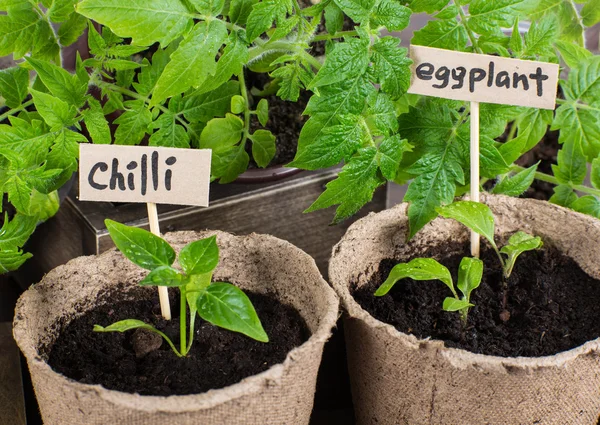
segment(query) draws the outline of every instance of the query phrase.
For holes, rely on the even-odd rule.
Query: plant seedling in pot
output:
[[[212,276],[219,260],[219,249],[214,235],[188,244],[180,251],[178,260],[183,272],[172,267],[176,256],[174,249],[163,239],[145,230],[124,225],[107,219],[105,223],[112,239],[119,250],[132,262],[151,271],[139,284],[143,286],[157,286],[178,287],[180,291],[180,345],[179,350],[168,336],[151,325],[136,319],[123,320],[104,327],[95,324],[94,331],[101,332],[123,332],[135,329],[143,329],[157,334],[163,337],[178,357],[184,357],[190,351],[193,341],[196,314],[208,322],[219,327],[244,334],[258,341],[265,342],[269,340],[251,302],[242,290],[228,282],[212,282]],[[190,310],[189,331],[189,340],[187,333],[187,306]]]

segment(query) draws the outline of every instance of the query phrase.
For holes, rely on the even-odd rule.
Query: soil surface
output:
[[[446,312],[441,309],[445,297],[452,295],[447,287],[439,281],[415,281],[409,278],[398,281],[390,292],[382,297],[375,297],[373,293],[385,279],[397,261],[390,259],[382,260],[378,273],[374,274],[370,282],[358,290],[353,285],[354,297],[361,306],[377,319],[395,326],[399,331],[412,334],[420,338],[431,338],[445,341],[447,346],[460,348],[476,353],[509,357],[523,356],[530,357],[551,355],[574,348],[600,336],[600,281],[590,277],[571,259],[552,247],[546,246],[542,249],[522,254],[518,259],[508,282],[507,307],[510,317],[507,321],[501,319],[503,294],[502,273],[495,253],[489,246],[482,250],[482,259],[485,265],[481,286],[473,291],[471,302],[476,305],[469,311],[467,326],[464,330],[458,313]],[[435,258],[449,269],[456,283],[460,260],[469,254],[469,243],[459,245],[455,243],[450,250],[440,247],[433,247],[421,257]],[[445,252],[455,252],[461,248],[465,254],[449,256]]]
[[[292,161],[296,153],[299,135],[304,123],[308,120],[308,116],[302,115],[310,98],[311,93],[307,91],[301,91],[300,96],[297,102],[286,101],[281,99],[275,94],[270,95],[265,97],[269,105],[269,119],[265,128],[261,126],[256,115],[252,115],[250,126],[251,132],[264,128],[271,131],[276,138],[276,152],[274,157],[269,166],[284,165]],[[253,87],[259,90],[263,90],[265,84],[270,81],[270,77],[266,74],[261,74],[247,71],[247,86],[250,91]],[[250,100],[252,108],[255,109],[257,104],[263,98],[258,96],[251,96]],[[247,150],[251,158],[251,142],[248,140]],[[249,168],[258,168],[255,162],[251,159]]]
[[[143,355],[157,343],[152,337],[138,331],[129,331],[125,333],[96,333],[92,331],[94,324],[106,326],[117,321],[132,318],[150,323],[168,335],[177,347],[179,339],[179,303],[174,290],[170,290],[173,318],[169,323],[161,318],[158,299],[131,301],[117,301],[109,303],[78,318],[68,324],[50,350],[48,362],[54,370],[84,384],[100,384],[109,389],[131,393],[161,396],[195,394],[231,385],[245,378],[259,373],[284,360],[289,351],[305,342],[310,335],[307,325],[294,307],[282,304],[268,296],[247,292],[270,339],[270,343],[262,343],[240,334],[218,328],[197,317],[196,321],[194,342],[188,356],[184,358],[177,357],[165,341],[158,348]]]

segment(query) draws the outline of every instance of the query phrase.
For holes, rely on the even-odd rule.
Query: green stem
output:
[[[577,109],[581,109],[595,111],[600,111],[600,108],[596,108],[585,104],[579,103],[576,101],[571,101],[563,99],[556,99],[556,103],[561,105],[564,104],[570,104],[577,108]]]
[[[325,41],[333,39],[340,38],[348,36],[356,36],[358,35],[357,31],[353,30],[349,30],[351,31],[341,31],[334,34],[323,34],[313,37],[311,41],[315,42],[318,41]]]
[[[181,354],[185,356],[187,353],[186,330],[187,314],[187,309],[186,290],[185,285],[180,286],[180,350]]]
[[[583,185],[571,185],[571,188],[577,191],[596,196],[600,197],[600,190]],[[557,185],[561,184],[556,177],[540,172],[535,172],[535,179]],[[516,173],[524,170],[526,168],[516,165],[511,166],[511,171]]]
[[[478,53],[482,54],[483,52],[479,47],[475,35],[468,25],[468,21],[466,16],[459,2],[460,1],[455,0],[455,3],[457,7],[459,14],[461,18],[461,22],[463,25],[474,48]]]
[[[193,342],[195,330],[195,319],[197,314],[195,311],[191,311],[190,314],[190,319],[189,338],[186,353],[187,354],[190,350]]]
[[[510,130],[505,143],[510,141],[514,139],[517,129],[518,125],[516,120],[512,122]]]
[[[24,111],[25,111],[27,107],[31,106],[33,104],[33,100],[29,100],[18,107],[13,109],[8,110],[8,111],[1,115],[0,116],[0,122],[4,121],[6,119],[10,116],[14,115],[19,112]]]
[[[322,63],[316,58],[311,55],[307,52],[303,50],[300,53],[303,58],[304,59],[308,62],[317,70],[318,70],[322,67]]]

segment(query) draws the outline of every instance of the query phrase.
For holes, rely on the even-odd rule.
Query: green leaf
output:
[[[113,122],[118,125],[113,142],[118,145],[133,145],[137,144],[141,141],[145,134],[149,124],[152,122],[152,115],[146,106],[143,100],[125,101],[125,104],[127,110]]]
[[[81,81],[77,75],[73,75],[61,68],[57,66],[47,62],[31,58],[27,58],[27,62],[33,67],[44,84],[54,96],[72,106],[76,107],[80,107],[85,100],[85,96],[87,92],[87,83]]]
[[[48,11],[48,16],[52,22],[63,22],[67,20],[75,11],[75,5],[77,2],[77,0],[53,0],[52,4]]]
[[[193,275],[210,273],[217,267],[219,260],[219,249],[216,240],[216,236],[212,236],[207,238],[192,242],[186,245],[179,253],[179,262],[184,271],[188,275]]]
[[[450,218],[459,222],[475,232],[486,238],[495,249],[496,245],[494,239],[494,217],[490,208],[486,205],[478,202],[470,201],[458,201],[437,209],[438,213],[445,218]]]
[[[30,215],[30,210],[31,194],[33,189],[30,184],[19,175],[14,175],[5,182],[2,190],[7,193],[9,202],[14,206],[18,213]]]
[[[435,20],[429,21],[425,27],[415,32],[411,42],[416,45],[420,45],[445,49],[459,51],[467,51],[467,45],[468,35],[464,27],[456,18],[444,20]]]
[[[229,14],[230,20],[233,23],[243,26],[245,25],[254,5],[259,1],[257,0],[230,0]]]
[[[498,27],[504,28],[508,28],[512,27],[519,13],[524,10],[525,0],[472,0],[469,5],[469,12],[470,16],[468,20],[469,27],[474,31],[480,34],[484,34],[492,32]]]
[[[170,266],[161,266],[152,270],[143,280],[139,282],[139,285],[144,286],[155,286],[178,287],[184,285],[183,277],[178,271]]]
[[[503,246],[500,252],[508,256],[505,268],[505,273],[506,277],[510,276],[516,260],[519,255],[524,252],[534,250],[540,248],[542,245],[542,241],[540,237],[535,237],[524,232],[519,231],[510,237],[507,245]]]
[[[581,145],[583,152],[586,156],[588,161],[592,160],[600,154],[600,128],[597,124],[600,120],[600,108],[581,109],[574,103],[567,103],[560,106],[557,110],[550,130],[560,130],[561,134],[565,134],[572,138],[576,135],[581,138]]]
[[[325,62],[313,80],[307,88],[312,89],[351,79],[363,74],[369,64],[369,46],[368,42],[362,39],[352,38],[345,42],[337,44],[332,52],[328,54]]]
[[[573,203],[578,199],[578,197],[570,186],[566,185],[559,185],[554,188],[554,193],[549,201],[554,204],[570,208]]]
[[[46,27],[32,7],[28,9],[20,7],[9,9],[7,14],[0,15],[0,56],[4,56],[13,54],[15,59],[19,59],[32,49],[38,38],[45,39],[44,34],[37,32]]]
[[[58,31],[58,35],[61,46],[69,46],[77,41],[87,27],[87,19],[81,15],[77,13],[73,13],[66,22],[62,23]]]
[[[181,36],[193,17],[183,2],[179,0],[154,0],[150,3],[146,0],[133,0],[126,2],[119,0],[84,0],[77,5],[77,13],[108,27],[119,36],[132,38],[132,44],[146,46],[158,42],[164,47],[174,40]]]
[[[299,61],[294,61],[274,70],[270,75],[275,79],[279,79],[279,89],[277,94],[281,99],[295,102],[298,100],[301,88],[308,86],[314,76],[311,70]]]
[[[339,205],[332,223],[336,224],[351,216],[372,199],[374,191],[386,181],[378,174],[378,166],[377,149],[372,147],[364,148],[359,150],[357,155],[353,156],[342,169],[337,178],[326,185],[326,189],[319,197],[305,212],[309,212],[329,207],[335,205]]]
[[[568,42],[574,41],[583,46],[583,27],[576,6],[572,0],[540,0],[535,2],[525,2],[525,4],[529,3],[534,7],[530,8],[529,15],[533,20],[539,19],[544,16],[557,15],[559,19],[561,39]]]
[[[182,112],[187,120],[193,122],[207,122],[216,117],[224,117],[229,110],[232,97],[240,92],[239,83],[236,81],[229,81],[217,89],[207,93],[193,94],[183,98],[184,104]]]
[[[186,277],[187,283],[185,287],[186,294],[186,298],[190,312],[190,317],[192,321],[197,313],[197,303],[204,293],[206,289],[211,283],[212,276],[212,272],[209,273],[192,275]]]
[[[150,325],[145,323],[142,321],[134,319],[126,319],[112,324],[106,327],[103,327],[99,325],[94,325],[94,331],[97,332],[126,332],[126,331],[140,328],[149,330],[156,331],[156,329]]]
[[[407,263],[402,263],[394,266],[386,280],[375,292],[375,296],[381,296],[386,295],[399,280],[409,277],[414,280],[422,281],[435,280],[440,280],[451,290],[453,294],[456,294],[451,275],[448,269],[437,261],[430,258],[416,258]]]
[[[6,105],[10,108],[17,108],[28,94],[29,78],[29,74],[26,69],[18,67],[14,67],[3,70],[0,70],[0,96],[4,97]]]
[[[287,10],[286,2],[281,0],[264,0],[261,2],[254,5],[250,14],[247,19],[246,28],[247,33],[246,34],[248,40],[253,41],[272,26],[274,20],[284,20]]]
[[[592,216],[596,218],[600,218],[600,201],[595,197],[591,195],[586,195],[574,201],[569,207],[576,211]]]
[[[197,304],[198,314],[205,320],[219,327],[244,334],[260,342],[268,342],[269,339],[263,328],[254,308],[248,297],[238,288],[231,284],[223,282],[215,282],[209,286],[203,296],[199,299]]]
[[[525,35],[525,44],[526,46],[521,56],[536,56],[555,57],[554,47],[553,45],[559,34],[559,24],[557,19],[554,15],[550,15],[537,22],[533,22],[529,30]]]
[[[389,36],[381,39],[372,46],[372,59],[376,76],[381,84],[381,90],[393,97],[392,98],[396,99],[406,93],[410,84],[411,73],[410,66],[413,62],[406,57],[407,49],[399,47],[399,40],[393,37]]]
[[[600,188],[600,156],[599,158],[595,158],[592,162],[592,166],[590,176],[590,180],[592,184],[596,189]]]
[[[56,97],[45,93],[39,92],[33,89],[30,89],[37,110],[52,130],[56,130],[73,125],[77,110],[74,106],[70,105]]]
[[[584,25],[589,27],[594,25],[600,21],[600,0],[588,0],[581,10],[581,15]]]
[[[426,13],[432,14],[441,10],[448,4],[449,0],[413,0],[409,3],[409,7],[413,10],[414,13],[428,12]]]
[[[252,156],[259,167],[263,168],[267,167],[276,154],[275,136],[270,131],[258,129],[250,137],[252,144]]]
[[[591,103],[595,101],[600,101],[600,56],[593,56],[583,60],[578,66],[571,70],[568,80],[565,92],[565,96],[570,100],[580,100],[584,102]]]
[[[377,159],[380,170],[385,178],[391,181],[395,179],[402,157],[404,152],[410,151],[411,148],[406,139],[401,139],[400,134],[396,134],[384,139],[379,146]]]
[[[244,112],[246,108],[246,102],[244,98],[240,95],[234,95],[231,99],[231,112],[234,114],[240,114]]]
[[[325,26],[328,33],[333,34],[337,33],[343,29],[344,19],[344,15],[341,9],[333,1],[327,4],[324,10]]]
[[[190,2],[195,8],[198,12],[204,15],[209,16],[216,16],[220,15],[224,7],[225,1],[223,0],[190,0]]]
[[[258,102],[256,110],[257,117],[260,123],[263,127],[266,126],[269,118],[269,107],[268,100],[263,98]]]
[[[0,274],[5,273],[16,270],[28,259],[32,257],[33,255],[29,253],[24,253],[21,251],[0,251]]]
[[[175,114],[166,113],[159,119],[161,125],[160,129],[151,135],[149,141],[149,146],[151,146],[185,148],[190,148],[190,137],[183,126],[176,124]]]
[[[225,118],[215,118],[209,121],[200,136],[200,148],[205,149],[212,149],[213,155],[224,152],[236,144],[241,140],[242,132],[244,128],[244,123],[240,118],[235,115],[228,113]]]
[[[247,63],[249,54],[246,44],[236,33],[231,33],[229,41],[217,63],[214,75],[203,83],[196,93],[198,94],[225,87],[224,84],[239,84],[235,81],[229,81],[233,75],[239,75],[243,66]]]
[[[334,0],[335,3],[340,7],[343,12],[351,18],[354,22],[361,23],[367,20],[370,14],[376,3],[376,0]]]
[[[381,0],[371,15],[371,20],[377,26],[383,26],[389,31],[400,31],[407,27],[410,21],[411,11],[408,7],[402,5],[398,2],[394,0]]]
[[[127,226],[106,218],[105,224],[113,241],[119,250],[131,261],[135,264],[145,269],[152,270],[162,266],[171,266],[175,259],[175,252],[171,246],[163,239],[143,229]]]
[[[57,213],[60,206],[60,199],[56,190],[47,194],[46,194],[33,190],[32,192],[29,212],[40,221],[45,221],[52,217]]]
[[[58,189],[60,187],[59,180],[63,170],[57,169],[47,169],[44,167],[39,167],[34,169],[21,172],[21,175],[27,182],[30,185],[38,191],[44,194],[47,194]]]
[[[464,300],[470,303],[471,296],[471,292],[480,285],[483,274],[483,270],[484,266],[483,261],[477,258],[465,257],[461,261],[458,272],[458,278],[457,287],[464,296]]]
[[[587,172],[587,165],[585,156],[584,156],[581,144],[581,135],[577,134],[562,136],[566,133],[561,133],[560,138],[565,140],[560,141],[564,143],[562,147],[558,152],[557,159],[558,165],[552,165],[553,174],[561,184],[578,185],[584,182]]]
[[[549,110],[543,110],[535,108],[529,108],[526,112],[519,117],[518,129],[519,131],[519,137],[523,136],[525,139],[522,152],[525,152],[533,148],[542,138],[546,134],[547,130],[553,119],[553,112]],[[511,160],[506,162],[510,163],[514,162],[517,158]]]
[[[503,194],[509,196],[519,196],[525,192],[532,184],[536,173],[538,164],[534,164],[534,165],[515,174],[514,176],[505,178],[502,180],[493,188],[492,193],[497,194]]]
[[[9,221],[7,212],[5,213],[4,222],[0,230],[0,250],[14,250],[23,246],[27,241],[36,228],[38,221],[36,217],[28,216],[21,214],[17,214]]]
[[[171,44],[168,49],[160,49],[155,52],[152,57],[152,61],[151,65],[146,58],[143,63],[150,66],[145,66],[138,75],[138,82],[133,82],[132,84],[135,89],[140,95],[147,96],[154,90],[155,85],[163,71],[169,61],[169,56],[174,50],[175,44]]]
[[[370,130],[372,136],[378,136],[383,135],[388,136],[398,131],[398,124],[395,106],[390,97],[390,96],[382,92],[380,92],[375,95],[370,96],[367,100],[368,106],[367,110],[368,114],[365,119],[366,123]]]
[[[56,137],[53,141],[50,152],[47,156],[46,166],[50,169],[60,169],[65,170],[61,180],[61,185],[65,183],[77,169],[77,159],[79,155],[79,142],[87,142],[84,136],[71,130],[63,129]]]
[[[581,63],[593,55],[590,51],[574,43],[568,42],[561,40],[557,40],[555,43],[556,48],[558,49],[562,58],[569,68],[573,69],[577,67]]]
[[[227,36],[227,30],[223,21],[213,20],[209,22],[201,22],[196,25],[193,30],[181,43],[177,49],[171,56],[170,60],[156,84],[151,102],[151,106],[157,105],[169,97],[186,91],[191,87],[199,87],[209,75],[214,75],[216,68],[215,57]]]
[[[442,307],[444,311],[452,312],[459,311],[475,306],[469,302],[465,300],[461,300],[454,298],[448,297],[444,299]]]
[[[245,146],[235,146],[223,152],[217,153],[213,150],[211,171],[214,178],[219,178],[219,183],[223,184],[232,182],[237,179],[237,177],[247,169],[249,162],[249,157],[244,147]]]
[[[86,127],[92,139],[95,144],[111,144],[111,133],[101,105],[97,100],[91,98],[88,99],[89,109],[83,111],[82,113]]]
[[[509,42],[509,47],[517,56],[521,56],[523,52],[524,48],[524,42],[520,32],[519,23],[518,19],[513,23],[513,28]]]

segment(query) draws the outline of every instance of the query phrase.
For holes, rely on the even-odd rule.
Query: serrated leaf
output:
[[[538,164],[532,166],[519,172],[513,176],[504,178],[493,188],[492,193],[497,194],[503,194],[509,196],[519,196],[525,192],[531,185],[534,179]]]
[[[94,144],[111,144],[111,133],[101,105],[97,100],[90,98],[88,101],[89,109],[82,111],[84,122]]]
[[[125,2],[118,0],[84,0],[77,5],[77,13],[108,27],[117,35],[123,37],[131,37],[134,45],[148,46],[158,41],[163,47],[182,35],[184,31],[193,17],[181,0],[154,0],[150,2],[143,0],[132,0]]]
[[[175,259],[175,252],[171,246],[163,239],[143,229],[124,225],[109,219],[105,219],[105,224],[111,238],[119,250],[131,261],[135,264],[145,269],[152,270],[162,266],[171,266]]]
[[[399,40],[393,37],[384,37],[372,46],[372,54],[371,58],[373,62],[375,74],[381,84],[382,91],[389,94],[395,99],[406,93],[410,84],[411,73],[410,66],[413,61],[406,57],[407,49],[399,47]]]
[[[159,49],[153,54],[151,63],[150,65],[146,58],[143,63],[149,65],[144,67],[138,75],[138,82],[134,82],[132,83],[135,89],[140,95],[147,96],[153,91],[156,84],[164,69],[169,61],[169,57],[173,50],[171,46],[166,49]]]
[[[571,70],[565,90],[565,96],[570,100],[580,100],[584,102],[591,103],[595,101],[600,103],[600,56],[592,56],[582,61],[578,66]]]
[[[378,171],[377,150],[372,147],[360,149],[357,154],[351,158],[339,173],[337,178],[326,185],[326,190],[319,197],[305,212],[309,212],[329,207],[335,205],[339,205],[332,223],[336,224],[356,213],[361,207],[371,200],[374,192],[378,187],[385,183],[384,179],[378,175]]]
[[[4,222],[0,230],[0,250],[14,250],[23,246],[27,241],[35,229],[38,222],[37,217],[28,216],[21,214],[16,214],[10,222],[6,213],[4,217]]]
[[[509,42],[509,47],[518,57],[522,54],[524,47],[524,42],[520,32],[519,23],[518,19],[513,23],[513,28]]]
[[[372,135],[376,136],[383,135],[389,135],[397,132],[398,128],[397,118],[394,105],[389,96],[385,93],[379,92],[376,96],[374,95],[368,99],[368,115],[366,118],[367,124]]]
[[[256,110],[257,117],[259,121],[263,127],[266,126],[269,118],[269,107],[268,100],[264,98],[258,102]]]
[[[244,334],[260,342],[268,342],[268,337],[264,330],[256,312],[249,298],[238,288],[230,283],[222,282],[215,282],[208,287],[197,303],[198,314],[205,320],[219,327]]]
[[[6,105],[11,108],[15,108],[18,107],[28,94],[29,78],[29,74],[26,69],[19,67],[13,67],[4,70],[0,70],[0,96],[4,97]]]
[[[416,258],[407,263],[400,263],[393,267],[385,282],[378,288],[374,295],[377,296],[382,296],[387,294],[398,281],[407,277],[419,281],[440,280],[451,290],[453,294],[456,294],[452,278],[448,269],[437,261],[430,258]]]
[[[77,114],[77,110],[74,106],[67,103],[54,96],[31,89],[30,92],[31,93],[37,110],[52,130],[57,130],[72,125]]]
[[[62,23],[57,33],[59,40],[60,44],[64,47],[69,46],[77,41],[87,27],[87,19],[81,15],[77,13],[73,13],[66,22]]]
[[[61,178],[61,185],[65,183],[77,169],[77,159],[79,155],[79,142],[88,142],[80,133],[73,132],[72,130],[63,129],[56,137],[53,141],[50,153],[47,156],[46,166],[50,169],[62,169],[64,172]]]
[[[87,91],[87,84],[80,81],[78,76],[70,74],[65,70],[57,66],[47,62],[31,58],[27,58],[27,62],[33,67],[44,84],[54,96],[74,107],[80,107],[84,102]]]
[[[18,174],[15,174],[5,182],[3,186],[3,191],[7,193],[9,202],[14,206],[18,213],[30,215],[31,194],[33,189],[29,183]]]
[[[208,16],[212,16],[214,17],[220,15],[224,7],[225,1],[223,0],[190,0],[190,2],[194,7],[197,11],[204,15]]]
[[[581,10],[581,14],[582,20],[584,25],[589,27],[594,25],[600,21],[600,0],[588,0]]]
[[[362,39],[352,38],[345,42],[337,44],[333,52],[328,53],[325,62],[313,80],[312,80],[307,88],[312,89],[337,83],[345,80],[352,79],[364,73],[369,63],[369,59],[368,42]]]
[[[438,213],[443,217],[447,218],[451,218],[459,222],[487,239],[493,247],[497,247],[494,240],[494,217],[492,212],[488,206],[479,202],[469,201],[458,201],[445,206],[437,208]]]
[[[483,270],[484,266],[483,261],[477,258],[465,257],[461,261],[459,265],[457,287],[464,296],[464,300],[469,302],[471,298],[471,292],[475,289],[479,287],[483,274]],[[444,309],[448,311],[445,307]]]
[[[395,179],[404,152],[409,151],[410,147],[406,139],[401,139],[400,134],[396,134],[384,139],[379,146],[378,151],[378,165],[384,177],[391,181]]]
[[[0,251],[0,274],[5,273],[16,270],[28,259],[32,257],[33,255],[29,253],[25,253],[21,251]]]
[[[376,0],[333,0],[347,16],[348,15],[354,22],[361,23],[367,20],[370,14],[376,3]]]
[[[161,117],[159,130],[153,133],[150,137],[149,142],[149,146],[171,147],[184,148],[190,148],[190,137],[183,126],[176,123],[175,114],[167,113]]]
[[[279,0],[264,0],[261,2],[254,5],[250,14],[247,19],[246,26],[246,36],[249,41],[253,41],[260,35],[270,29],[275,19],[282,19],[285,17],[287,10],[286,2]]]
[[[184,283],[183,277],[177,270],[172,267],[168,266],[161,266],[152,270],[144,279],[139,282],[139,285],[144,286],[154,286],[177,287],[182,286]]]
[[[561,134],[567,134],[571,137],[577,136],[581,138],[581,147],[589,162],[600,154],[600,128],[597,124],[600,120],[600,108],[579,109],[574,102],[569,102],[557,108],[551,130],[561,129]]]
[[[270,41],[280,40],[281,39],[288,36],[301,22],[301,18],[297,15],[294,15],[289,18],[284,20],[279,21],[275,30],[270,37]]]
[[[207,93],[193,94],[188,97],[184,97],[184,105],[182,111],[186,119],[193,122],[201,121],[206,123],[215,117],[223,117],[229,110],[231,98],[240,92],[238,81],[230,81],[217,89]]]
[[[302,88],[307,86],[314,76],[314,74],[303,65],[300,61],[294,60],[294,61],[276,69],[270,75],[275,79],[280,79],[279,88],[277,94],[281,99],[296,102],[298,99]]]
[[[430,14],[441,10],[448,4],[449,0],[412,0],[408,6],[414,11],[412,12],[417,13],[426,12]]]
[[[113,122],[119,126],[115,132],[114,143],[118,145],[133,145],[137,144],[141,141],[145,134],[149,124],[152,122],[152,115],[146,106],[144,100],[138,100],[134,101],[126,101],[125,104],[127,110]]]
[[[75,5],[77,2],[77,0],[53,0],[51,6],[48,11],[48,16],[52,22],[63,22],[67,20],[75,11]]]
[[[191,87],[199,87],[208,76],[215,73],[216,66],[215,57],[227,36],[227,30],[224,23],[218,19],[208,22],[201,22],[196,25],[193,30],[181,43],[175,52],[171,55],[171,59],[158,80],[156,84],[150,106],[156,105],[171,96],[184,92]]]
[[[592,56],[592,53],[583,47],[571,42],[567,42],[562,40],[557,40],[555,43],[556,48],[558,49],[562,58],[568,67],[572,69],[576,67],[585,60]]]
[[[233,23],[243,26],[246,24],[248,17],[253,9],[253,5],[259,1],[257,0],[230,0],[229,14],[230,20]]]
[[[534,108],[529,108],[526,112],[520,116],[518,124],[519,136],[525,138],[524,142],[523,153],[533,148],[542,138],[546,134],[547,130],[553,119],[553,112],[549,110],[545,110]]]
[[[344,19],[344,15],[341,9],[334,2],[330,2],[325,8],[324,10],[325,26],[328,33],[333,34],[337,33],[343,29]]]
[[[276,154],[275,136],[270,131],[266,130],[262,130],[258,129],[250,137],[252,144],[252,155],[258,166],[263,168],[267,167]]]
[[[458,51],[466,51],[467,47],[468,34],[463,26],[456,18],[443,20],[435,20],[429,21],[425,27],[415,32],[411,42],[416,45],[420,45]]]
[[[45,27],[43,22],[38,15],[32,8],[27,9],[21,7],[17,8],[12,8],[8,10],[7,14],[0,15],[0,56],[4,56],[13,54],[15,60],[22,57],[34,48],[34,43],[38,40],[36,36],[40,30]],[[40,40],[45,40],[44,34],[40,34]]]
[[[570,186],[566,185],[559,185],[554,188],[554,193],[548,202],[570,208],[573,203],[578,199],[578,197]]]
[[[566,133],[561,133],[560,141],[563,142],[560,150],[558,151],[557,158],[558,165],[552,165],[553,174],[561,184],[574,185],[582,184],[584,182],[587,172],[586,158],[584,156],[581,144],[581,136],[577,134],[566,136],[562,135]]]
[[[40,221],[45,221],[54,216],[58,211],[60,205],[60,201],[57,190],[46,194],[33,190],[30,205],[30,214]]]
[[[569,207],[576,211],[592,216],[596,218],[600,218],[600,201],[595,197],[591,195],[587,195],[581,197],[573,202]]]
[[[529,30],[525,35],[525,47],[520,57],[535,56],[555,57],[553,44],[559,34],[559,26],[557,18],[553,14],[537,22],[533,22]]]
[[[468,25],[476,32],[480,34],[491,33],[497,28],[508,28],[512,27],[519,13],[523,11],[526,5],[525,0],[472,0],[469,5],[469,12],[470,16],[468,20]]]
[[[216,267],[219,261],[219,249],[216,240],[216,235],[187,244],[180,252],[179,257],[179,262],[184,271],[188,275],[203,274],[212,272]]]
[[[381,0],[375,9],[371,14],[371,21],[377,26],[383,26],[389,31],[400,31],[407,27],[410,21],[411,11],[408,7],[402,5],[398,2],[394,0]]]

